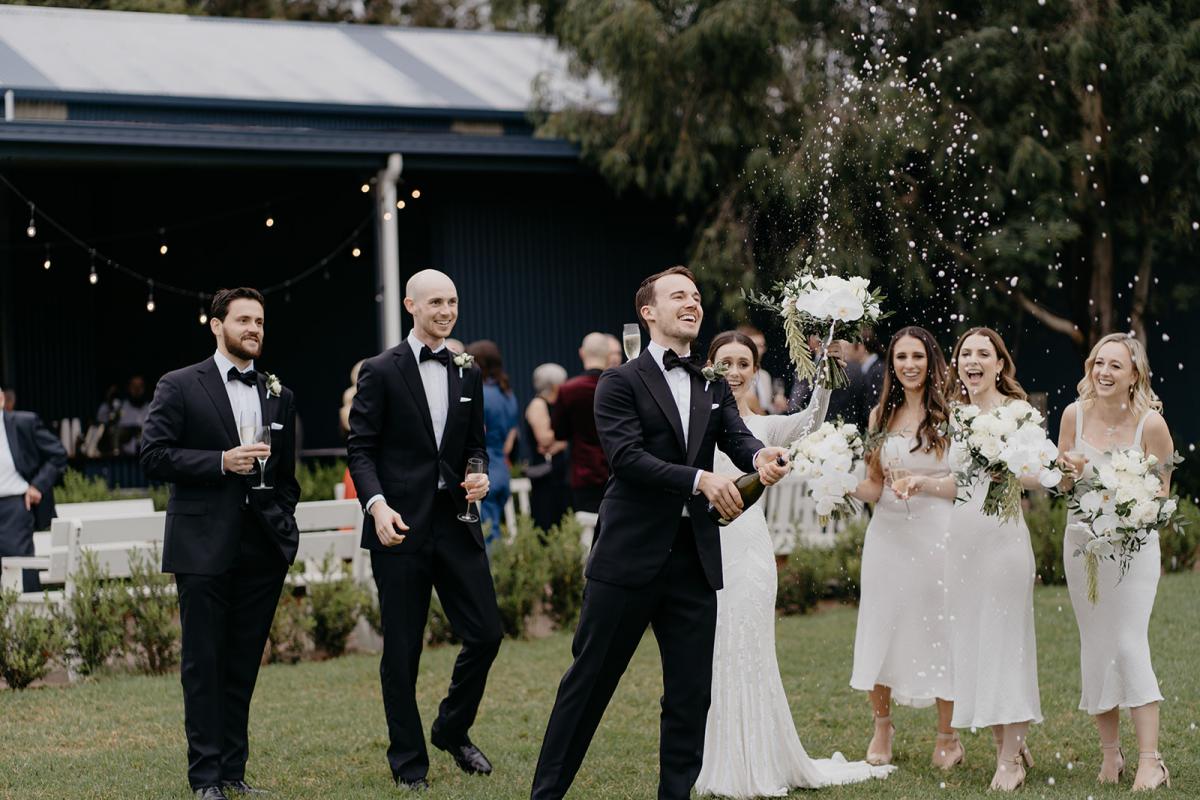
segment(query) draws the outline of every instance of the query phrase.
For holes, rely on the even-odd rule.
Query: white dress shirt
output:
[[[676,404],[682,426],[685,450],[688,445],[691,397],[691,374],[685,369],[681,368],[666,370],[663,364],[663,359],[667,349],[652,340],[646,348],[662,372]],[[693,494],[697,493],[701,472],[697,470],[693,482]],[[682,358],[686,358],[689,353],[678,354]],[[686,506],[684,512],[685,516],[687,512]]]
[[[29,484],[17,471],[7,434],[7,430],[4,423],[4,412],[0,409],[0,497],[7,497],[24,495],[29,488]]]
[[[448,416],[449,402],[449,393],[447,368],[438,361],[430,359],[423,362],[419,361],[422,348],[426,346],[415,336],[415,331],[411,331],[406,340],[414,356],[418,361],[418,368],[421,378],[433,428],[436,447],[440,449]],[[383,498],[383,494],[375,494],[367,502],[365,508],[369,512],[373,504]],[[439,474],[438,489],[445,488],[446,484]],[[445,350],[445,342],[432,352],[438,353]]]
[[[225,387],[231,406],[235,427],[238,432],[239,444],[244,420],[246,426],[252,425],[256,428],[262,425],[260,401],[256,387],[247,385],[239,380],[228,380],[228,370],[237,366],[219,350],[214,353],[214,360]],[[224,465],[224,451],[220,458],[220,468],[223,475],[226,471]],[[252,360],[246,370],[254,370],[254,364]]]
[[[863,376],[867,374],[875,362],[879,360],[878,354],[870,353],[864,361],[860,365],[860,372]]]

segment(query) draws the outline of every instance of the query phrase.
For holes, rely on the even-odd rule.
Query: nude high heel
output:
[[[893,757],[893,743],[895,731],[890,715],[885,717],[875,717],[874,722],[877,733],[880,725],[886,725],[888,729],[886,751],[873,752],[869,748],[865,759],[867,763],[873,766],[880,766],[890,764]]]
[[[1022,787],[1025,781],[1026,777],[1025,759],[1023,753],[1018,753],[1014,758],[1002,760],[998,765],[997,770],[991,782],[990,789],[1000,791],[1014,791]],[[1019,779],[1013,786],[1007,786],[1000,782],[1000,775],[1008,769],[1012,769],[1019,772]]]
[[[965,749],[957,732],[950,734],[937,733],[934,752],[931,761],[934,766],[947,771],[965,761]]]
[[[1102,772],[1098,775],[1097,780],[1099,784],[1116,784],[1120,782],[1123,776],[1125,765],[1125,757],[1118,741],[1111,744],[1101,744],[1102,751],[1116,750],[1120,760],[1120,765],[1115,779],[1106,779]]]
[[[1135,784],[1132,791],[1151,791],[1165,785],[1167,788],[1171,788],[1170,775],[1168,769],[1159,752],[1155,751],[1149,752],[1139,752],[1139,761],[1144,759],[1148,760],[1152,759],[1156,761],[1162,773],[1162,778],[1152,785],[1138,786]]]

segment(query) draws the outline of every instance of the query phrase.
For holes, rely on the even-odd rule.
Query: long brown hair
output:
[[[995,330],[987,327],[974,327],[962,334],[953,349],[951,361],[951,376],[947,397],[951,403],[971,403],[969,393],[959,376],[958,365],[959,354],[966,339],[974,335],[982,335],[989,339],[999,360],[1004,363],[997,378],[997,389],[1003,396],[1023,400],[1027,400],[1027,394],[1016,378],[1015,363],[1002,338]]]
[[[905,400],[905,391],[902,383],[895,373],[894,356],[896,346],[902,338],[911,337],[921,342],[926,354],[927,368],[922,397],[925,415],[917,432],[917,443],[911,450],[933,451],[940,457],[946,450],[948,443],[944,432],[949,414],[945,393],[948,371],[943,352],[930,332],[920,326],[907,326],[896,332],[892,337],[886,350],[884,374],[879,401],[874,410],[875,422],[871,431],[887,431],[893,418]],[[873,456],[878,459],[878,449]]]
[[[503,369],[502,358],[497,344],[490,340],[478,340],[466,346],[466,352],[473,356],[484,380],[494,380],[505,394],[510,393],[510,383],[509,378]]]

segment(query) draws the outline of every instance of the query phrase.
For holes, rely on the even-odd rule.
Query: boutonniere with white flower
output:
[[[278,377],[273,373],[266,373],[266,388],[268,397],[279,397],[282,390],[282,386]]]
[[[463,370],[472,366],[475,360],[471,354],[465,352],[454,355],[453,362],[459,369],[460,378],[463,378]]]
[[[703,367],[701,372],[706,382],[705,387],[705,391],[707,392],[712,382],[725,379],[730,367],[727,361],[721,361]]]

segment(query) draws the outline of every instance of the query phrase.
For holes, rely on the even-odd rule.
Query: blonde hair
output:
[[[1096,401],[1097,395],[1092,378],[1094,364],[1101,348],[1111,342],[1117,342],[1123,345],[1129,353],[1136,379],[1130,389],[1130,406],[1136,418],[1140,418],[1150,411],[1162,413],[1163,404],[1152,388],[1150,379],[1152,374],[1145,345],[1129,333],[1113,333],[1102,337],[1092,348],[1084,363],[1084,376],[1076,387],[1080,402]]]

